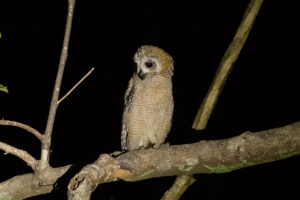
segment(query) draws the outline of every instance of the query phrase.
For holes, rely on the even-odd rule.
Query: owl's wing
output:
[[[128,87],[125,93],[124,99],[124,103],[125,109],[129,109],[132,99],[134,87],[133,89],[133,78],[131,78],[129,82]]]
[[[126,144],[128,130],[126,125],[124,124],[122,124],[121,139],[121,145],[122,151],[126,151],[127,149],[127,142]]]
[[[133,86],[133,78],[131,78],[129,82],[128,87],[125,93],[124,100],[124,107],[122,123],[121,138],[121,147],[123,151],[127,150],[127,139],[128,129],[127,114],[129,111],[130,106],[132,101],[134,87]]]

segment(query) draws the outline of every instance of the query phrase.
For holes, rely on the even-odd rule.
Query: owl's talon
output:
[[[116,157],[123,153],[126,153],[121,151],[120,151],[116,151],[110,154],[110,155],[115,158]]]

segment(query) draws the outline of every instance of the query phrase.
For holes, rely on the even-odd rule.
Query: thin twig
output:
[[[197,130],[201,130],[205,129],[208,121],[212,112],[213,111],[219,96],[225,83],[228,76],[234,64],[237,59],[240,52],[245,43],[257,15],[264,0],[251,0],[249,3],[240,25],[231,43],[225,53],[215,75],[214,79],[206,96],[200,107],[193,123],[192,128]]]
[[[0,125],[4,125],[13,126],[23,129],[29,132],[30,133],[31,133],[35,136],[40,140],[42,140],[42,134],[38,131],[35,129],[25,124],[19,122],[7,120],[0,120]]]
[[[49,165],[49,157],[51,141],[51,137],[52,135],[54,122],[58,105],[58,99],[59,93],[61,86],[62,79],[68,53],[68,49],[71,30],[72,25],[72,21],[75,3],[75,0],[68,0],[68,9],[66,25],[64,38],[59,65],[55,84],[49,112],[47,123],[46,127],[45,134],[42,141],[41,156],[41,164],[45,167]]]
[[[6,152],[4,153],[7,154],[11,154],[21,159],[26,162],[28,166],[29,166],[34,170],[35,170],[37,162],[37,160],[28,153],[25,151],[12,146],[2,142],[0,142],[0,149]]]
[[[69,90],[57,103],[58,104],[60,104],[65,98],[71,94],[74,89],[76,89],[79,84],[81,84],[82,80],[83,81],[93,72],[94,68],[95,67],[91,68],[89,72],[83,77]]]

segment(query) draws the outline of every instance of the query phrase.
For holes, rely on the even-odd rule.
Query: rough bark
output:
[[[17,176],[0,183],[0,199],[17,200],[39,195],[49,193],[53,190],[54,184],[71,166],[63,166],[65,167],[53,168],[49,167],[44,169],[39,175],[31,173]]]
[[[135,181],[157,177],[181,175],[181,174],[218,173],[225,173],[242,168],[274,161],[279,160],[300,154],[300,121],[293,124],[278,128],[253,133],[247,132],[235,137],[227,139],[211,141],[202,141],[191,144],[177,145],[155,149],[151,149],[139,150],[121,154],[118,157],[114,158],[107,154],[102,154],[96,162],[86,167],[72,179],[68,187],[69,191],[69,199],[77,199],[72,197],[77,195],[77,189],[82,189],[81,184],[86,188],[85,193],[89,194],[101,183],[114,181],[118,179],[122,179],[126,181]],[[87,194],[85,199],[90,199]]]
[[[108,154],[102,154],[96,162],[85,167],[70,181],[68,195],[70,199],[89,199],[92,192],[99,184],[114,181],[121,179],[128,181],[135,181],[157,177],[203,173],[225,173],[242,168],[274,161],[300,154],[300,121],[293,124],[278,128],[253,133],[247,132],[235,137],[223,140],[207,141],[202,141],[192,144],[177,145],[155,149],[151,149],[139,150],[121,154],[115,158]],[[60,177],[68,170],[70,166],[66,166],[59,168],[53,168],[49,167],[42,169],[38,169],[35,174],[26,174],[12,178],[4,182],[0,183],[0,199],[21,199],[42,194],[49,193],[53,188],[56,181]]]

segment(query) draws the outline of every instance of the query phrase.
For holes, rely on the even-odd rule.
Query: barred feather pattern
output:
[[[171,127],[174,104],[172,92],[172,83],[171,76],[166,76],[158,74],[142,81],[135,73],[129,82],[129,84],[124,99],[124,109],[122,121],[121,142],[122,151],[130,151],[149,147],[154,145],[157,146],[164,142]]]

